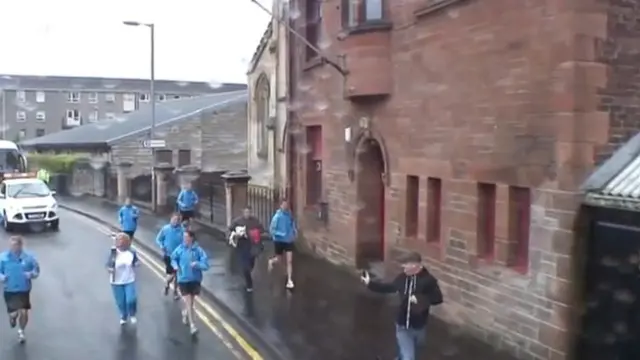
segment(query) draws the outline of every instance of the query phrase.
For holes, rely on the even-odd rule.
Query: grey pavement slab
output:
[[[17,342],[17,334],[8,326],[6,313],[0,314],[0,360],[25,360],[29,359],[48,360],[77,359],[110,360],[213,359],[230,360],[236,358],[220,339],[203,324],[199,324],[200,332],[196,341],[189,335],[188,330],[181,322],[178,303],[161,295],[162,279],[143,265],[138,272],[139,313],[137,326],[121,328],[104,265],[111,243],[110,239],[96,228],[95,223],[74,213],[61,211],[62,230],[58,233],[24,233],[29,249],[34,252],[41,265],[42,271],[41,277],[35,281],[32,296],[33,308],[31,322],[27,331],[27,343],[21,346]],[[6,244],[8,235],[0,232],[0,244]]]
[[[266,256],[261,257],[255,269],[254,292],[249,295],[244,291],[233,254],[215,232],[203,227],[195,230],[201,243],[211,257],[212,271],[205,275],[204,283],[214,296],[238,316],[242,317],[259,331],[266,341],[277,347],[286,358],[310,360],[340,360],[393,359],[395,355],[394,321],[395,317],[394,298],[373,294],[364,288],[354,276],[322,260],[302,254],[296,254],[294,261],[294,278],[297,288],[292,292],[285,290],[285,275],[279,270],[270,275],[266,269]],[[432,316],[426,331],[426,345],[419,360],[474,360],[479,359],[512,360],[512,357],[496,351],[488,345],[466,334],[462,329],[453,327]],[[99,199],[89,198],[71,198],[60,200],[67,206],[114,224],[117,206]],[[151,214],[146,214],[141,218],[136,240],[151,245],[158,229],[168,221]],[[273,251],[267,246],[267,255]]]

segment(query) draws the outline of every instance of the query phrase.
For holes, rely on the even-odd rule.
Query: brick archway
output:
[[[355,176],[357,201],[358,206],[356,224],[356,263],[359,268],[367,268],[374,263],[384,261],[385,247],[385,193],[386,163],[383,148],[376,138],[364,137],[357,143],[355,155],[355,166],[356,172]]]

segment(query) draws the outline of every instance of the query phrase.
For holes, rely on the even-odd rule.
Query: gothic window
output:
[[[258,157],[265,159],[268,158],[268,131],[270,100],[270,88],[269,81],[266,75],[262,74],[256,82],[255,91],[256,121],[255,140],[257,153]]]

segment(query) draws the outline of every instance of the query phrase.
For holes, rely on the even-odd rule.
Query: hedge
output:
[[[75,162],[82,157],[78,155],[68,154],[28,154],[27,159],[29,168],[33,171],[43,168],[53,174],[68,173],[72,172]]]

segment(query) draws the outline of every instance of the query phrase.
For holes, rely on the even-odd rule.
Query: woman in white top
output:
[[[126,233],[120,233],[116,235],[115,246],[111,248],[107,263],[107,267],[110,274],[110,280],[115,300],[120,313],[120,325],[126,324],[128,320],[132,325],[137,322],[136,316],[137,308],[137,295],[135,283],[136,279],[135,269],[139,264],[139,260],[137,254],[131,247],[131,239]]]

